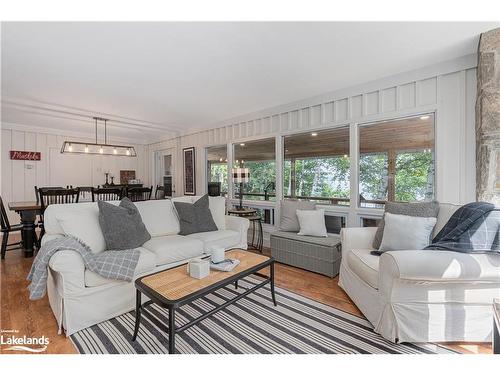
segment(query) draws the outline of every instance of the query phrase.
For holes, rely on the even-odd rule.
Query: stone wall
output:
[[[500,27],[482,34],[480,40],[478,50],[477,89],[476,112],[476,134],[477,200],[490,202],[500,206]]]

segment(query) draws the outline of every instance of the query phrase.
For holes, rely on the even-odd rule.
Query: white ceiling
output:
[[[92,133],[94,128],[88,117],[97,114],[111,119],[109,132],[111,136],[136,139],[145,142],[178,133],[211,126],[225,119],[298,100],[466,55],[476,51],[479,33],[500,26],[500,23],[290,23],[88,23],[2,23],[2,122]]]

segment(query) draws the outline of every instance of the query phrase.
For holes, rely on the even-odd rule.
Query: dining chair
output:
[[[40,204],[39,196],[38,191],[40,189],[50,190],[53,189],[63,189],[63,187],[62,186],[50,187],[43,187],[39,188],[36,186],[34,186],[36,201],[37,206],[39,204]]]
[[[78,186],[79,192],[79,202],[88,202],[92,201],[92,191],[93,187],[91,186]]]
[[[165,197],[165,187],[162,185],[158,185],[156,186],[155,195],[155,199],[164,199]]]
[[[9,244],[8,241],[10,233],[15,232],[20,232],[23,228],[22,224],[11,225],[9,221],[7,213],[4,206],[2,198],[0,196],[0,226],[2,235],[1,254],[1,259],[4,260],[5,258],[6,251],[11,250],[22,249],[22,239],[17,242]],[[35,232],[34,237],[35,243],[39,243]]]
[[[126,190],[126,196],[132,201],[141,201],[150,200],[151,198],[153,188],[152,186],[150,187],[127,187]]]
[[[93,188],[93,186],[91,190],[92,196],[92,202],[99,201],[106,201],[119,200],[122,198],[123,194],[123,189],[119,187],[111,187]]]
[[[57,204],[78,203],[80,193],[78,188],[39,188],[38,191],[40,206],[40,219],[39,227],[41,228],[40,241],[45,233],[44,226],[44,212],[47,207],[52,204]]]

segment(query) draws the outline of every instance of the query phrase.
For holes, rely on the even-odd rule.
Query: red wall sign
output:
[[[21,160],[40,161],[41,159],[41,154],[40,152],[22,151],[10,151],[10,159],[13,160]]]

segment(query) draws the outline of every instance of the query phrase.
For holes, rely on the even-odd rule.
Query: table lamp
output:
[[[249,176],[250,178],[249,169],[247,168],[233,168],[232,170],[233,180],[235,183],[239,183],[239,205],[238,209],[243,210],[242,202],[243,198],[243,184],[249,182]]]

